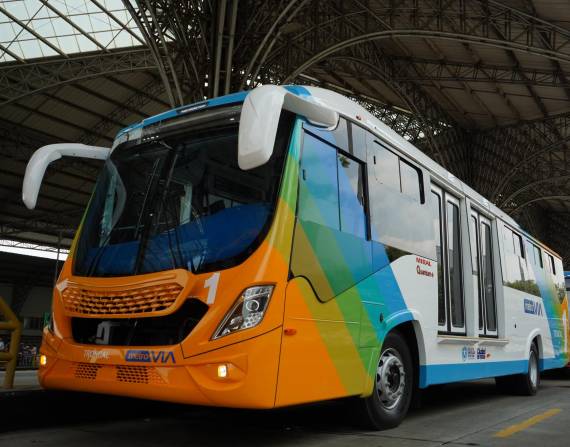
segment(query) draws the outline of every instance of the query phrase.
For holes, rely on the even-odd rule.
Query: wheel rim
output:
[[[389,348],[382,353],[378,366],[376,376],[377,393],[381,404],[385,409],[392,409],[396,407],[403,397],[405,386],[405,372],[403,363],[399,354],[396,350]]]
[[[534,352],[535,351],[531,351],[529,362],[529,373],[530,381],[534,389],[535,387],[536,389],[538,382],[538,368],[536,356]]]

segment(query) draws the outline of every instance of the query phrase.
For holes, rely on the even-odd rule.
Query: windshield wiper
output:
[[[158,162],[165,160],[161,157],[155,161],[151,178],[147,190],[137,227],[144,216],[146,221],[150,218],[151,222],[146,222],[141,233],[139,248],[135,262],[134,270],[134,274],[138,274],[144,264],[148,241],[155,228],[160,225],[160,220],[163,209],[164,202],[166,198],[172,177],[179,151],[176,151],[164,141],[156,141],[170,151],[174,151],[168,164],[168,174],[165,180],[160,200],[158,204],[159,207],[156,213],[151,212],[157,206],[156,195],[157,189],[164,171],[164,164]],[[157,176],[156,172],[159,164],[162,164],[161,174]],[[148,213],[145,206],[148,202]]]

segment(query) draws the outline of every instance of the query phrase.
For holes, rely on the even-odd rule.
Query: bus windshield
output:
[[[239,169],[237,161],[238,117],[223,120],[223,125],[195,131],[190,128],[169,137],[157,135],[140,144],[118,146],[107,161],[99,178],[83,222],[74,259],[74,274],[80,276],[121,276],[154,272],[183,267],[196,273],[230,267],[242,261],[255,249],[268,229],[275,205],[283,163],[283,150],[276,145],[274,157],[262,167],[246,171]]]

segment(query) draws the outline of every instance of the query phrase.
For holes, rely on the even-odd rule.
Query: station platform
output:
[[[4,382],[5,375],[5,371],[0,371],[0,399],[3,395],[7,395],[17,393],[37,391],[42,390],[38,382],[37,374],[37,370],[17,370],[15,374],[14,384],[14,388],[10,389],[6,389],[1,386]]]

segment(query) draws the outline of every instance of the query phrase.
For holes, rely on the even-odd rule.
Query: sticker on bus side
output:
[[[541,303],[528,299],[524,299],[524,312],[528,314],[534,314],[532,315],[542,316],[543,314]]]

